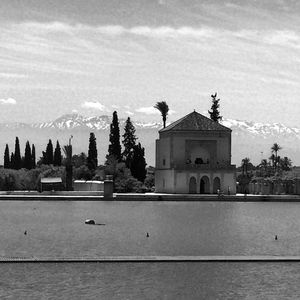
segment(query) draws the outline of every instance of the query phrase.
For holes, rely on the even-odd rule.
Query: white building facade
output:
[[[215,194],[219,192],[234,194],[236,193],[236,166],[231,164],[231,129],[228,128],[194,111],[163,129],[159,131],[159,138],[156,142],[156,159],[155,186],[156,192],[165,193],[170,193]]]

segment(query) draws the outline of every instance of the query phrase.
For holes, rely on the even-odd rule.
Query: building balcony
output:
[[[181,170],[204,170],[202,171],[209,170],[226,170],[235,171],[236,169],[236,165],[232,165],[228,163],[217,163],[199,164],[186,163],[184,164],[176,164],[174,163],[171,167],[172,169]]]

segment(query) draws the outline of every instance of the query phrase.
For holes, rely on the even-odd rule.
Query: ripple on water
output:
[[[300,274],[300,263],[205,263],[84,263],[76,264],[62,263],[58,264],[44,263],[1,264],[1,272],[0,276],[1,288],[0,294],[1,298],[23,299],[46,299],[50,298],[57,299],[297,299],[300,292],[299,284]]]

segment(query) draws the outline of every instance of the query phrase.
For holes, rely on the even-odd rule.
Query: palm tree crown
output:
[[[165,129],[166,126],[166,119],[168,114],[169,108],[166,102],[164,101],[160,101],[162,102],[157,102],[154,107],[155,108],[159,110],[162,116],[163,120],[163,125]]]
[[[278,151],[282,149],[281,145],[280,147],[279,144],[276,143],[275,142],[271,148],[272,153],[276,154],[275,155],[275,172],[277,167],[278,161]]]
[[[278,144],[276,143],[275,142],[271,148],[273,154],[274,152],[276,157],[277,157],[277,155],[278,151],[282,149],[282,147]]]
[[[244,171],[246,171],[246,175],[248,175],[248,166],[250,162],[250,158],[246,157],[243,159],[242,158],[242,162],[243,174],[244,176]]]

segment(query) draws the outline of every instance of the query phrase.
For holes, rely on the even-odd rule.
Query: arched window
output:
[[[209,194],[210,192],[210,185],[209,178],[207,176],[203,176],[200,181],[200,194]]]
[[[216,194],[218,193],[218,189],[220,192],[221,188],[220,179],[219,177],[215,177],[213,183],[213,193]]]
[[[196,193],[197,193],[197,186],[196,179],[195,177],[191,177],[189,183],[189,193],[193,194]]]

